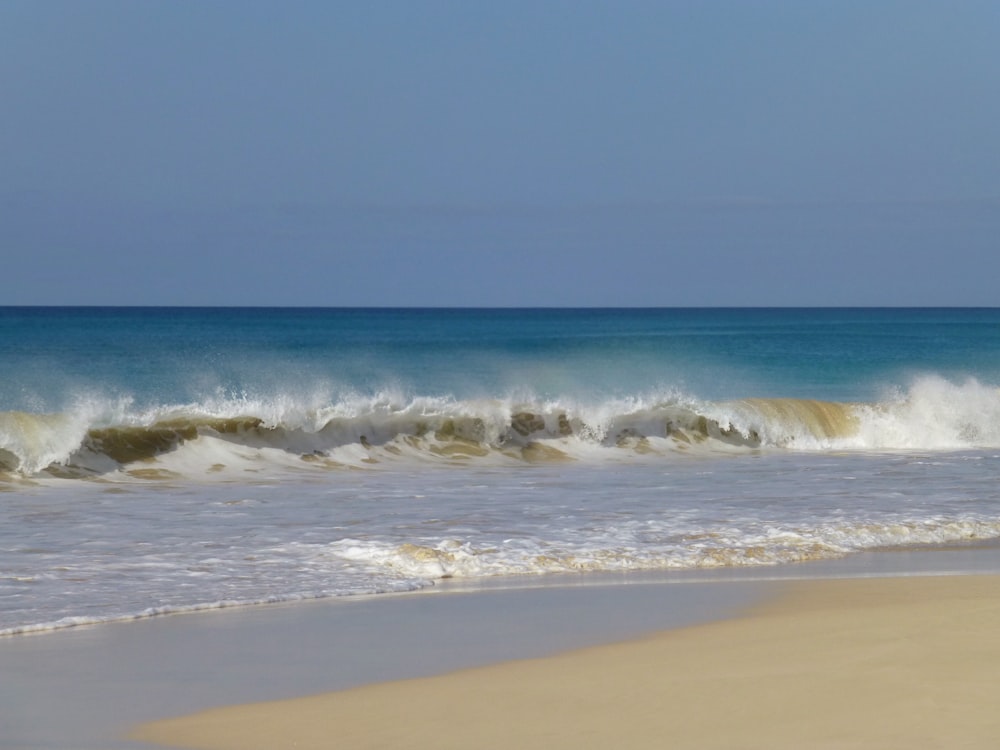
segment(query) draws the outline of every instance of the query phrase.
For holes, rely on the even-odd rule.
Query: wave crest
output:
[[[941,450],[1000,446],[1000,389],[971,380],[957,384],[939,377],[927,377],[877,403],[859,404],[788,398],[751,398],[722,402],[703,402],[671,394],[583,403],[505,398],[468,400],[424,396],[406,399],[388,393],[366,398],[354,395],[327,405],[299,402],[286,396],[267,402],[242,399],[200,405],[170,406],[139,412],[118,405],[113,409],[80,408],[63,414],[0,413],[0,471],[25,475],[43,473],[67,476],[102,474],[210,440],[261,451],[270,449],[315,463],[337,466],[401,459],[461,460],[491,456],[524,461],[566,460],[619,454],[680,454],[694,450]]]

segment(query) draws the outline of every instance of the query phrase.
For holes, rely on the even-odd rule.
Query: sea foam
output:
[[[301,397],[280,393],[270,397],[220,396],[193,403],[135,408],[128,399],[84,401],[60,414],[0,413],[0,470],[25,475],[93,476],[162,457],[184,447],[191,454],[209,438],[247,448],[282,452],[316,466],[362,465],[403,460],[482,459],[531,461],[612,459],[621,455],[677,455],[701,451],[947,450],[1000,447],[1000,389],[971,379],[958,383],[930,374],[874,403],[846,403],[796,398],[748,398],[715,402],[699,400],[671,390],[587,401],[578,398],[534,399],[527,395],[472,399],[382,391],[369,395],[351,392],[334,397],[322,391]]]

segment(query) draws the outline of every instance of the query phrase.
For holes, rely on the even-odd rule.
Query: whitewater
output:
[[[443,579],[510,581],[558,576],[778,566],[847,556],[864,550],[991,542],[1000,537],[1000,312],[993,310],[405,310],[0,308],[0,635],[219,607],[432,588]]]

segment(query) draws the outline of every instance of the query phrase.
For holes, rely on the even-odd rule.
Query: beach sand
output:
[[[676,629],[618,644],[585,648],[553,656],[515,661],[289,700],[233,706],[146,724],[133,731],[132,739],[192,748],[246,750],[333,748],[609,748],[909,748],[995,748],[1000,740],[1000,575],[967,575],[807,581],[782,583],[779,596],[731,619]]]
[[[706,575],[654,576],[591,575],[481,583],[472,587],[450,580],[423,592],[226,609],[80,627],[50,633],[0,638],[0,750],[141,750],[150,746],[123,738],[129,728],[146,721],[191,713],[208,707],[266,701],[430,675],[630,639],[651,632],[729,617],[768,595],[774,581],[720,580]]]

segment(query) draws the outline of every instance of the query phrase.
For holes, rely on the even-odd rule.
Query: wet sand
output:
[[[247,750],[403,747],[424,748],[762,748],[994,748],[1000,735],[1000,678],[1000,575],[970,575],[821,580],[787,583],[779,596],[735,618],[676,629],[624,643],[452,672],[444,675],[391,682],[303,698],[223,708],[148,724],[136,730],[134,738],[208,750]]]
[[[60,632],[0,638],[0,750],[135,750],[148,746],[125,737],[136,723],[213,706],[274,699],[420,676],[629,638],[654,630],[726,617],[764,595],[765,583],[694,581],[674,584],[618,577],[618,581],[562,580],[561,586],[473,591],[424,592],[225,610],[75,628]]]
[[[777,597],[796,580],[847,577],[1000,573],[1000,545],[975,546],[866,553],[835,561],[753,569],[678,572],[674,574],[549,577],[484,582],[472,589],[444,581],[437,592],[234,609],[75,628],[53,633],[0,638],[0,750],[137,750],[149,746],[126,735],[141,723],[228,705],[271,701],[435,675],[639,638],[651,633],[739,616],[747,608]],[[598,701],[613,704],[620,699],[604,692]]]

